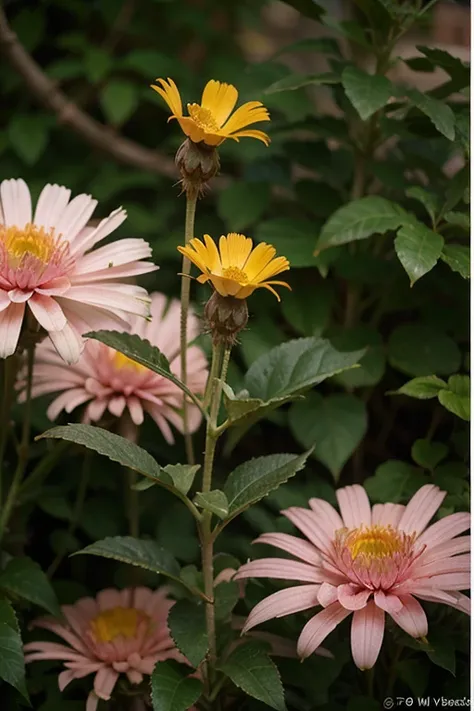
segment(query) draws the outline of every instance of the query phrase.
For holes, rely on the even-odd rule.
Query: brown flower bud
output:
[[[181,180],[183,187],[186,192],[195,192],[200,195],[206,187],[208,181],[212,179],[219,171],[220,167],[220,162],[217,149],[202,142],[198,143],[193,143],[190,139],[186,139],[181,145],[176,154],[175,161],[181,175]]]
[[[214,292],[205,307],[204,315],[208,328],[212,335],[213,343],[224,343],[225,346],[231,346],[235,344],[237,339],[237,334],[244,329],[248,321],[248,307],[245,299],[239,299],[229,296],[225,297],[221,296],[218,292]]]

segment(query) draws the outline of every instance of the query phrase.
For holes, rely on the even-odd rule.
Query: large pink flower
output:
[[[182,403],[183,399],[182,391],[170,381],[140,365],[118,352],[96,341],[88,341],[79,362],[73,366],[66,366],[47,339],[36,348],[32,393],[33,397],[49,393],[63,391],[50,405],[47,412],[50,419],[54,420],[63,409],[70,414],[77,406],[87,403],[83,418],[85,422],[98,421],[107,409],[114,417],[121,418],[127,409],[133,423],[137,426],[142,424],[145,411],[153,418],[167,441],[173,444],[174,438],[169,422],[183,433]],[[174,299],[169,302],[164,294],[154,293],[151,297],[151,322],[139,317],[134,317],[129,330],[148,340],[169,358],[171,371],[180,376],[180,303]],[[196,394],[204,392],[208,374],[206,357],[198,346],[190,345],[186,351],[188,388]],[[188,416],[190,431],[196,431],[201,421],[201,413],[196,405],[190,403]],[[191,342],[199,334],[199,320],[191,312],[188,322],[188,336]]]
[[[86,711],[96,711],[99,699],[109,700],[120,674],[126,674],[131,684],[140,684],[144,675],[151,675],[156,662],[171,659],[188,663],[176,647],[171,637],[167,623],[168,613],[174,602],[167,597],[167,590],[162,588],[155,591],[142,587],[121,590],[111,589],[102,590],[95,599],[89,597],[78,600],[75,604],[62,607],[65,622],[50,618],[42,618],[34,622],[34,626],[49,630],[63,639],[67,644],[43,641],[30,642],[24,646],[26,663],[41,660],[56,660],[64,662],[66,670],[60,673],[58,681],[61,692],[72,680],[82,678],[90,674],[95,674],[93,691],[88,696]]]
[[[119,207],[94,228],[87,225],[98,202],[89,195],[79,195],[70,201],[70,190],[61,186],[48,184],[41,191],[33,217],[30,193],[25,181],[12,179],[0,183],[0,357],[4,358],[15,353],[27,303],[34,318],[47,332],[57,351],[67,363],[77,362],[83,346],[81,334],[88,330],[99,328],[123,328],[128,322],[128,315],[147,316],[149,304],[146,291],[142,287],[116,281],[158,269],[152,263],[141,261],[152,254],[148,243],[141,239],[122,239],[91,252],[94,246],[117,228],[126,218],[126,212]]]
[[[265,621],[312,608],[320,604],[324,609],[312,617],[304,627],[298,641],[298,655],[303,658],[310,656],[331,631],[345,618],[353,613],[351,641],[353,659],[359,668],[366,669],[374,666],[382,644],[386,611],[405,632],[416,638],[424,638],[429,630],[424,610],[416,598],[432,602],[440,602],[469,613],[470,599],[459,591],[470,588],[470,536],[456,537],[470,527],[470,514],[461,512],[450,515],[426,528],[446,495],[434,485],[423,486],[405,506],[391,503],[370,505],[366,492],[359,484],[339,489],[336,493],[341,515],[326,501],[312,498],[309,502],[311,510],[294,507],[282,512],[309,540],[305,540],[283,533],[265,533],[254,542],[272,544],[300,560],[272,558],[256,560],[242,566],[234,578],[265,577],[298,581],[306,584],[280,590],[257,604],[248,617],[244,632]]]

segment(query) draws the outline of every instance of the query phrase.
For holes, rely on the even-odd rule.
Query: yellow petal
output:
[[[206,144],[210,146],[217,146],[224,142],[226,136],[215,133],[204,131],[204,137],[203,139]]]
[[[246,273],[250,282],[254,282],[258,274],[269,264],[276,254],[276,248],[263,242],[256,246],[250,255],[245,266]]]
[[[289,269],[290,267],[288,260],[284,257],[281,256],[274,259],[267,264],[260,272],[255,274],[251,280],[253,283],[257,282],[261,282],[265,281],[278,274]]]
[[[268,135],[262,131],[258,130],[246,130],[242,131],[238,131],[228,136],[228,138],[234,139],[238,142],[240,137],[249,137],[257,139],[262,141],[265,145],[269,145],[271,141]]]
[[[254,102],[248,102],[244,104],[236,110],[222,127],[222,131],[229,135],[253,123],[270,120],[269,114],[266,108],[260,102],[256,101]]]
[[[176,117],[182,117],[182,104],[179,91],[175,83],[172,79],[168,78],[168,84],[164,79],[158,78],[155,80],[160,83],[161,87],[151,85],[152,88],[165,100],[172,112]]]
[[[222,266],[221,257],[215,243],[209,235],[205,233],[204,238],[208,253],[208,259],[206,263],[210,271],[217,274],[221,274],[222,270]]]
[[[226,283],[230,280],[225,280],[224,278],[217,275],[211,274],[210,279],[216,291],[222,296],[226,297],[230,295],[226,287]]]
[[[206,266],[203,262],[199,255],[190,247],[186,247],[178,246],[177,248],[180,253],[198,267],[201,271],[205,272],[207,271]]]
[[[187,117],[178,117],[178,120],[181,127],[186,136],[188,136],[192,142],[197,143],[201,142],[204,138],[205,134],[203,130],[199,127],[196,124],[191,118]]]
[[[202,284],[206,283],[210,278],[210,275],[206,274],[201,274],[198,278],[197,276],[197,281]]]
[[[238,95],[237,89],[232,85],[224,83],[214,80],[210,80],[205,87],[202,95],[201,106],[208,109],[212,114],[218,126],[222,126],[227,119],[234,108],[237,101]]]
[[[236,295],[237,298],[241,299],[245,299],[253,293],[257,287],[252,285],[247,285],[242,287]]]
[[[242,269],[248,258],[252,249],[252,240],[241,234],[234,233],[230,233],[226,236],[221,236],[219,242],[219,246],[222,262],[222,268],[234,267]]]

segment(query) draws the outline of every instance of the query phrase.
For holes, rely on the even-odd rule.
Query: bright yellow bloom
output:
[[[253,249],[252,240],[241,234],[231,233],[226,236],[220,236],[219,249],[209,235],[204,235],[204,243],[196,238],[192,239],[186,247],[179,246],[178,250],[199,268],[204,273],[196,279],[201,283],[211,281],[216,291],[223,297],[231,296],[240,299],[245,299],[252,294],[255,289],[263,287],[269,290],[280,300],[279,294],[270,285],[278,285],[290,288],[286,282],[278,281],[266,281],[272,277],[290,268],[289,261],[284,257],[275,257],[276,251],[273,246],[265,243],[260,243]]]
[[[175,82],[171,79],[166,80],[159,78],[155,80],[162,86],[150,85],[167,103],[172,113],[170,120],[176,118],[185,134],[193,143],[203,142],[210,146],[219,146],[227,137],[238,141],[240,137],[250,137],[258,139],[268,145],[270,140],[265,132],[258,130],[242,130],[247,126],[262,121],[270,120],[269,113],[260,101],[247,102],[241,106],[232,114],[238,97],[238,91],[234,86],[211,79],[206,85],[202,94],[201,105],[195,103],[187,104],[189,116],[183,116],[183,111],[181,97]]]

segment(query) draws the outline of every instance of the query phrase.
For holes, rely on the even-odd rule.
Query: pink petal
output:
[[[0,313],[4,310],[10,305],[11,301],[10,297],[9,296],[9,292],[6,291],[0,288]]]
[[[470,615],[471,603],[470,598],[462,593],[458,592],[452,593],[455,595],[457,601],[455,605],[450,602],[446,604],[456,608],[469,615]]]
[[[321,526],[315,513],[309,510],[297,507],[292,507],[281,512],[284,515],[309,539],[313,545],[325,552],[330,552],[332,545],[332,540],[328,534]]]
[[[314,616],[304,627],[298,640],[297,647],[297,652],[300,657],[304,659],[311,655],[320,645],[323,641],[336,627],[340,622],[352,613],[344,608],[338,603],[337,601]]]
[[[318,520],[320,524],[326,531],[330,538],[333,538],[336,531],[344,527],[343,521],[338,513],[331,504],[324,500],[315,498],[311,498],[308,502],[311,508],[318,517]]]
[[[42,327],[49,332],[52,331],[62,331],[65,327],[67,323],[66,318],[59,304],[50,296],[35,293],[30,299],[28,304],[33,314]]]
[[[76,678],[76,673],[72,670],[65,670],[59,674],[58,679],[58,685],[61,692],[65,689],[68,684]]]
[[[108,701],[118,678],[119,674],[110,667],[104,666],[97,671],[94,681],[94,690],[96,695],[101,699]]]
[[[322,582],[322,573],[317,568],[301,562],[286,559],[272,558],[266,558],[249,562],[240,567],[233,580],[238,580],[251,577],[267,577],[276,579],[295,580],[302,582],[317,583]]]
[[[140,402],[138,398],[134,396],[129,396],[127,399],[127,404],[130,414],[132,421],[136,426],[140,426],[144,420],[144,416],[143,409]]]
[[[88,696],[87,698],[85,711],[97,711],[98,703],[99,703],[99,699],[94,692],[95,691],[91,691]]]
[[[79,359],[84,347],[84,342],[74,327],[67,322],[66,325],[61,331],[50,331],[48,334],[52,342],[58,353],[67,364],[75,364]]]
[[[425,564],[432,561],[439,560],[462,553],[469,552],[471,548],[471,541],[470,536],[462,536],[454,539],[448,540],[433,547],[428,546],[418,560],[419,564]]]
[[[434,560],[426,564],[423,564],[416,567],[416,577],[429,577],[434,575],[438,575],[452,573],[465,572],[470,570],[471,557],[469,553],[464,555],[458,555],[454,557]]]
[[[264,533],[252,542],[255,544],[266,544],[274,546],[291,554],[299,558],[308,563],[315,565],[319,565],[321,561],[321,557],[317,550],[313,545],[306,541],[291,535],[283,533]]]
[[[322,582],[318,595],[318,601],[323,607],[327,607],[332,604],[338,600],[338,586],[333,585],[326,582]]]
[[[430,548],[441,543],[444,543],[470,528],[470,514],[466,512],[459,512],[447,516],[436,522],[424,531],[424,532],[417,540],[418,545],[426,545]]]
[[[61,234],[64,239],[72,243],[76,236],[88,222],[92,215],[97,205],[97,200],[92,199],[91,195],[80,194],[73,198],[61,213],[57,217],[55,227],[56,234]]]
[[[123,607],[121,591],[113,588],[107,588],[102,590],[97,594],[96,599],[98,605],[101,612],[107,610],[112,609],[115,607]]]
[[[25,290],[17,288],[13,288],[8,293],[9,301],[16,303],[23,303],[29,300],[35,291],[32,290]]]
[[[356,485],[344,487],[336,490],[336,495],[344,524],[348,529],[356,528],[364,525],[371,526],[371,509],[369,500],[364,488],[360,485]]]
[[[126,399],[122,396],[117,396],[110,399],[108,405],[109,410],[114,416],[119,417],[122,415],[126,405]]]
[[[449,573],[437,575],[434,575],[429,578],[429,582],[435,587],[446,590],[468,590],[470,587],[470,572],[455,572],[453,573]]]
[[[107,280],[115,280],[128,278],[145,274],[152,272],[157,271],[160,267],[150,262],[142,261],[131,261],[124,265],[112,267],[87,274],[77,275],[74,276],[74,285],[81,286],[98,282],[103,282]]]
[[[10,303],[12,304],[0,313],[0,358],[6,358],[11,355],[16,351],[24,314],[25,307],[25,303]]]
[[[318,600],[317,598],[319,587],[318,585],[305,585],[284,589],[272,594],[257,604],[253,609],[249,615],[242,631],[242,635],[254,627],[270,619],[277,618],[305,610],[318,605]]]
[[[412,497],[405,510],[399,522],[398,529],[408,534],[416,533],[421,534],[431,519],[439,508],[447,492],[443,492],[436,486],[429,484],[420,488],[416,494]]]
[[[390,526],[396,529],[405,509],[405,506],[399,504],[389,503],[384,504],[375,504],[372,509],[372,525],[386,526]]]
[[[103,219],[96,228],[91,231],[82,230],[72,241],[72,250],[74,255],[83,254],[108,235],[120,226],[127,217],[127,212],[120,207],[111,213],[108,217]]]
[[[380,590],[374,593],[374,601],[377,606],[382,610],[390,614],[400,611],[403,605],[398,596],[394,594],[386,593]]]
[[[457,600],[455,592],[447,592],[436,588],[429,584],[417,584],[411,581],[405,585],[400,586],[399,594],[406,594],[408,593],[427,601],[432,602],[439,602],[450,605],[455,606]]]
[[[363,609],[366,605],[369,597],[372,591],[368,589],[362,589],[358,586],[351,583],[338,586],[337,590],[339,603],[346,609],[351,611]]]
[[[15,226],[21,229],[28,223],[31,222],[31,199],[29,190],[24,180],[20,179],[3,180],[0,186],[0,200],[4,218],[4,223],[6,227]]]
[[[351,640],[352,656],[357,667],[362,670],[369,669],[373,667],[378,657],[382,644],[384,632],[384,612],[375,605],[373,601],[370,601],[365,608],[354,612],[351,630]]]
[[[53,279],[40,287],[36,287],[36,292],[44,295],[51,296],[55,296],[62,295],[67,292],[70,287],[70,280],[66,277],[58,277]]]
[[[90,397],[86,391],[82,388],[71,388],[62,393],[52,401],[47,410],[47,415],[50,420],[54,421],[62,410],[68,408],[67,412],[72,410],[68,410],[90,399]]]
[[[56,225],[60,215],[66,207],[69,201],[71,191],[63,186],[47,184],[42,190],[37,203],[33,221],[36,226],[43,227],[48,231]]]
[[[415,638],[425,637],[428,632],[428,625],[426,615],[421,605],[415,598],[410,595],[401,595],[400,599],[403,605],[402,609],[397,612],[393,612],[389,613],[394,621],[406,632],[410,635]]]
[[[149,244],[143,239],[129,238],[115,241],[99,248],[80,258],[77,262],[74,271],[75,276],[82,275],[86,275],[97,271],[124,265],[139,260],[149,258],[152,254],[152,250]]]

